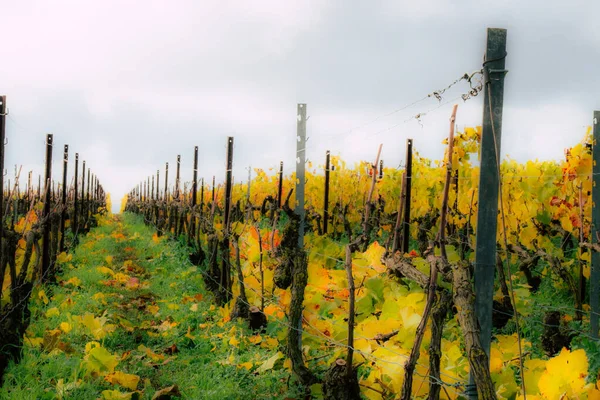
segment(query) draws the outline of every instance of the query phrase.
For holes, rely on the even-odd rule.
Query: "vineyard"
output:
[[[485,95],[483,125],[457,130],[455,122],[461,107],[455,105],[450,113],[445,150],[436,161],[419,156],[420,140],[408,139],[404,166],[387,166],[381,158],[382,145],[372,147],[372,159],[351,165],[327,150],[321,163],[306,160],[307,104],[298,104],[294,174],[283,174],[283,160],[278,169],[252,169],[246,182],[233,175],[234,137],[228,137],[223,185],[213,175],[211,184],[198,177],[199,146],[194,147],[192,179],[183,184],[180,154],[175,164],[144,179],[122,199],[121,215],[110,215],[110,198],[89,170],[79,173],[77,156],[71,186],[67,180],[68,149],[65,145],[62,184],[53,187],[51,169],[53,135],[47,135],[46,175],[35,191],[30,177],[25,191],[19,190],[18,178],[0,197],[1,245],[1,398],[62,399],[278,398],[373,399],[600,399],[600,344],[598,340],[600,240],[600,211],[594,204],[600,202],[600,112],[596,111],[592,123],[559,161],[499,161],[506,31],[490,29],[480,84],[467,74],[461,79],[470,85],[462,100]]]

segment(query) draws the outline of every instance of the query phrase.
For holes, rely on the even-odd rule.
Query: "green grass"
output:
[[[4,385],[0,390],[0,399],[108,399],[108,390],[119,390],[127,398],[151,399],[157,391],[176,384],[184,399],[260,399],[297,398],[299,394],[287,386],[290,374],[285,368],[270,368],[259,374],[256,368],[282,349],[280,344],[265,346],[267,335],[262,335],[263,345],[250,342],[251,333],[242,322],[224,322],[221,310],[213,305],[212,297],[204,288],[201,271],[189,263],[186,248],[178,242],[165,239],[152,241],[153,232],[136,216],[125,215],[116,219],[108,218],[83,239],[70,260],[60,264],[59,285],[34,290],[30,305],[32,317],[20,363],[11,365],[6,372]],[[107,381],[101,372],[97,377],[85,370],[86,345],[95,340],[119,360],[114,370],[141,377],[135,391]],[[115,325],[101,338],[97,337],[79,318],[90,312],[96,318],[103,316],[107,319],[105,323]],[[141,287],[127,288],[122,285],[112,286],[102,283],[119,277],[134,285],[139,282]],[[110,267],[117,276],[112,278],[105,270],[99,271],[98,267]],[[151,358],[141,345],[151,350],[156,360]],[[250,371],[240,364],[252,362]],[[112,256],[112,264],[107,261],[107,256]],[[240,343],[230,343],[232,337]],[[168,349],[178,349],[173,355]]]

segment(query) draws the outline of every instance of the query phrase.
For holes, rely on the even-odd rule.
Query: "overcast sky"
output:
[[[502,151],[517,160],[562,158],[563,150],[581,139],[595,109],[600,109],[600,2],[596,1],[393,1],[147,1],[26,1],[0,0],[0,20],[3,36],[0,54],[0,94],[8,95],[6,166],[12,178],[15,163],[39,174],[44,156],[44,134],[55,134],[55,160],[60,160],[64,143],[68,143],[97,174],[117,206],[122,195],[141,180],[182,155],[183,179],[190,180],[193,145],[200,145],[200,176],[223,180],[226,136],[235,136],[234,175],[238,181],[247,177],[247,165],[268,169],[283,161],[290,172],[295,158],[296,103],[308,103],[308,157],[315,165],[323,162],[326,148],[350,161],[374,158],[378,143],[384,143],[382,157],[388,166],[402,164],[406,138],[413,137],[416,151],[435,160],[444,154],[440,142],[447,134],[451,100],[468,90],[464,81],[443,95],[442,103],[431,97],[399,112],[387,115],[449,84],[465,73],[481,69],[487,27],[508,28],[507,65]],[[482,96],[459,104],[457,123],[459,127],[482,124]],[[410,117],[429,111],[419,121]]]

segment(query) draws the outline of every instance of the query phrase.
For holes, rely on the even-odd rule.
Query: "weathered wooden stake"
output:
[[[592,224],[591,235],[593,244],[598,244],[600,241],[599,234],[600,236],[600,111],[594,111],[593,120],[593,156],[592,179],[593,183],[592,190]],[[600,252],[592,251],[592,259],[590,281],[590,299],[591,313],[590,318],[591,336],[598,339],[600,304]]]
[[[405,253],[409,252],[410,226],[411,204],[412,169],[413,143],[413,139],[409,138],[406,143],[406,161],[405,172],[406,176],[405,185],[405,193],[403,211],[404,213],[402,225],[402,235],[401,252]]]
[[[52,178],[51,174],[52,166],[52,158],[53,136],[52,134],[47,134],[46,139],[45,177],[44,198],[42,218],[44,222],[43,232],[42,257],[42,263],[41,278],[42,282],[47,282],[47,275],[51,267],[50,252],[50,238],[51,224],[50,217],[51,195],[51,186]]]
[[[230,213],[231,203],[232,181],[233,146],[234,141],[234,137],[228,137],[227,142],[226,178],[224,211],[223,226],[224,237],[223,242],[223,248],[229,255],[229,235]],[[224,255],[223,260],[220,281],[220,287],[222,298],[225,302],[229,300],[231,296],[231,281],[229,257]]]
[[[0,98],[0,238],[4,237],[3,236],[4,222],[4,168],[5,136],[5,132],[7,108],[6,96],[2,95]]]
[[[77,240],[78,224],[78,208],[79,204],[78,197],[78,175],[79,155],[77,152],[75,155],[74,182],[74,195],[73,193],[74,208],[72,218],[72,223],[71,230],[74,236],[75,241]]]
[[[67,181],[68,159],[68,150],[69,146],[66,144],[64,145],[63,164],[63,170],[62,193],[61,204],[63,208],[61,213],[60,232],[60,241],[59,248],[62,253],[65,249],[65,222],[67,214]]]
[[[296,201],[295,212],[300,218],[298,245],[299,248],[304,248],[305,216],[305,176],[306,154],[306,104],[297,104],[297,130],[296,141],[297,145],[296,156],[296,171],[295,194]]]
[[[180,196],[180,172],[181,156],[179,155],[177,156],[176,173],[175,192],[175,198],[179,200]]]
[[[280,165],[278,183],[278,192],[277,199],[278,209],[282,208],[281,207],[282,199],[282,194],[283,174],[283,161],[280,161]]]
[[[165,165],[165,182],[164,187],[165,185],[164,192],[164,200],[167,201],[168,201],[168,176],[169,166],[168,161]]]
[[[327,234],[328,230],[329,212],[329,198],[330,176],[330,151],[328,150],[326,151],[325,174],[324,200],[323,221],[323,234]]]
[[[501,144],[504,81],[505,73],[506,41],[507,31],[503,29],[491,29],[487,29],[487,45],[484,64],[484,78],[485,82],[482,139],[481,144],[481,162],[480,175],[474,274],[475,290],[475,308],[480,327],[480,341],[485,352],[489,356],[492,322],[492,308],[496,262],[497,230],[499,179],[499,159]],[[477,399],[477,393],[473,390],[469,390],[470,399]],[[474,384],[474,378],[471,373],[470,384]]]
[[[197,203],[197,193],[198,189],[197,186],[198,164],[198,146],[195,146],[194,149],[193,174],[191,203],[192,207],[191,220],[191,234],[187,237],[195,238],[196,220],[195,210]]]

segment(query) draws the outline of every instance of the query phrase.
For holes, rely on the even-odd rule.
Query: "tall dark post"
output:
[[[90,201],[90,184],[91,178],[90,174],[91,174],[90,168],[88,168],[87,185],[87,193],[86,198],[87,202],[86,211],[86,219],[90,220],[89,219],[93,210],[91,210]]]
[[[160,196],[159,181],[159,170],[157,170],[156,175],[156,199],[159,200],[160,200]]]
[[[593,120],[593,157],[592,178],[593,182],[592,191],[592,226],[591,235],[593,244],[599,244],[600,226],[600,111],[594,111]],[[591,336],[598,339],[600,304],[600,253],[592,250],[592,259],[590,281],[590,303],[591,311],[590,318]]]
[[[223,259],[220,283],[220,288],[222,291],[222,297],[226,302],[231,298],[230,289],[231,283],[229,257],[229,234],[230,214],[231,202],[232,180],[233,148],[234,137],[228,137],[227,142],[226,178],[226,183],[224,197],[225,197],[223,227],[224,235],[223,244],[223,248],[227,255],[223,254]]]
[[[224,217],[224,228],[227,233],[228,230],[230,213],[231,201],[232,177],[232,169],[233,149],[233,145],[234,137],[228,137],[227,152],[226,182],[225,192]]]
[[[164,197],[165,201],[168,201],[168,174],[169,166],[168,162],[166,162],[165,167],[165,180],[164,187],[165,185],[164,192]]]
[[[87,211],[86,207],[85,196],[85,181],[86,165],[86,161],[84,160],[82,164],[82,175],[81,202],[81,214],[83,221],[83,230],[85,231],[86,226],[87,224],[87,220],[85,216]]]
[[[72,234],[73,232],[75,243],[77,239],[78,225],[78,208],[79,204],[78,197],[78,175],[79,155],[77,152],[75,155],[74,184],[74,192],[73,196],[74,206],[72,218],[72,223],[71,228]]]
[[[410,227],[411,201],[412,172],[413,140],[409,138],[406,143],[406,164],[405,168],[406,174],[406,194],[405,198],[402,235],[401,252],[405,253],[409,251]]]
[[[329,198],[330,176],[330,151],[328,149],[326,152],[325,173],[325,177],[324,200],[323,223],[323,234],[327,234],[328,230],[329,212]]]
[[[298,242],[298,247],[302,249],[304,245],[305,219],[305,177],[306,151],[306,104],[297,104],[297,131],[296,142],[297,146],[296,153],[296,178],[295,191],[296,203],[295,212],[300,218],[300,222]]]
[[[3,236],[4,224],[4,163],[5,141],[5,133],[7,106],[6,100],[6,96],[2,95],[0,98],[0,240]]]
[[[212,203],[216,202],[215,201],[215,177],[213,174],[212,185]]]
[[[282,205],[282,194],[283,174],[283,161],[281,161],[280,164],[279,174],[278,183],[278,193],[277,195],[278,209],[280,209]]]
[[[196,218],[195,214],[196,210],[195,210],[197,203],[197,183],[198,161],[198,146],[195,146],[194,149],[193,175],[192,186],[192,192],[191,203],[192,207],[190,233],[191,232],[189,236],[193,238],[195,237]]]
[[[32,186],[32,171],[29,171],[28,176],[27,192],[27,196],[28,200],[31,200],[31,197],[33,193]]]
[[[300,251],[304,251],[305,215],[305,180],[306,152],[306,139],[307,105],[300,103],[297,106],[297,114],[296,119],[297,123],[296,144],[296,171],[295,194],[296,203],[294,212],[299,218],[298,241],[297,245]],[[297,323],[294,334],[297,336],[297,343],[298,349],[302,350],[302,333],[303,329],[301,317],[291,324]],[[290,347],[293,346],[293,338],[291,342]]]
[[[41,275],[43,283],[47,281],[47,275],[51,267],[50,256],[50,239],[51,223],[50,219],[51,195],[51,188],[52,176],[51,177],[52,162],[53,134],[47,134],[46,139],[45,178],[43,212],[42,216],[44,223],[43,229],[42,262],[42,268]]]
[[[480,328],[480,339],[483,349],[489,356],[492,322],[492,307],[496,266],[497,228],[499,183],[499,156],[501,149],[501,142],[504,86],[506,47],[507,30],[503,29],[487,29],[487,45],[484,63],[484,99],[483,122],[481,145],[481,160],[479,190],[474,274],[475,292],[475,309]],[[477,395],[474,390],[470,390],[470,399],[476,399]],[[474,378],[471,373],[470,383],[474,385]]]
[[[155,198],[154,179],[155,181],[154,175],[152,175],[151,186],[151,199],[154,200]]]
[[[382,160],[380,160],[379,170],[379,174],[378,178],[380,181],[383,177],[383,171],[384,161]]]
[[[63,170],[62,193],[61,203],[62,207],[60,229],[60,235],[61,235],[59,248],[62,253],[65,249],[65,222],[67,214],[67,181],[68,159],[68,150],[69,146],[66,144],[64,145],[63,164]]]
[[[180,197],[180,168],[181,158],[179,154],[177,157],[176,173],[175,192],[175,197],[178,201]]]
[[[200,202],[200,214],[202,215],[203,210],[204,206],[204,178],[202,178],[201,181],[201,185]]]

